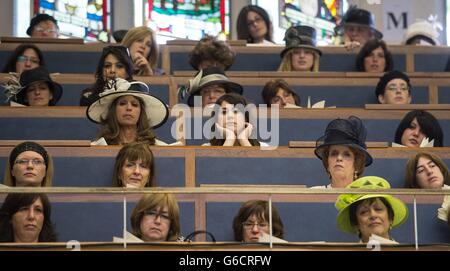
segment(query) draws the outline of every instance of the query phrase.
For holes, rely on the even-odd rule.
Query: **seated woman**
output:
[[[189,64],[196,70],[201,70],[210,67],[219,67],[224,70],[228,70],[232,65],[236,54],[226,42],[218,40],[214,37],[207,35],[199,41],[194,48],[189,54]]]
[[[46,194],[9,194],[6,198],[0,210],[0,242],[30,243],[47,242],[56,242],[57,238],[51,218],[51,205]]]
[[[95,75],[96,80],[94,84],[87,89],[83,90],[80,101],[80,106],[88,106],[99,98],[99,93],[103,92],[107,84],[108,80],[112,80],[119,78],[132,81],[133,65],[127,48],[123,46],[108,46],[103,48],[102,54],[99,61]]]
[[[269,107],[274,104],[278,104],[280,108],[291,107],[300,107],[300,98],[295,92],[288,84],[285,80],[281,79],[275,79],[266,83],[261,94],[265,104]]]
[[[341,194],[337,200],[335,206],[339,212],[337,218],[337,224],[342,231],[352,234],[357,234],[362,242],[367,243],[372,235],[376,235],[385,239],[392,240],[390,234],[390,230],[399,226],[405,222],[408,216],[408,210],[405,204],[400,200],[390,195],[370,194]],[[348,189],[390,189],[390,184],[385,179],[374,176],[366,176],[355,181],[346,187]]]
[[[201,106],[204,107],[213,105],[217,100],[219,98],[226,93],[237,93],[242,95],[243,91],[243,87],[239,84],[231,81],[225,74],[224,70],[219,67],[208,67],[204,69],[199,71],[193,79],[189,80],[189,87],[186,91],[188,96],[187,103],[190,107],[197,106],[194,102],[196,96],[201,96],[202,102]],[[186,93],[182,93],[183,95]]]
[[[443,142],[444,142],[442,129],[437,119],[433,115],[426,111],[422,110],[413,110],[406,114],[402,120],[397,128],[395,135],[395,143],[400,144],[404,146],[411,147],[420,147],[424,139],[427,138],[430,143],[433,139],[434,141],[433,147],[443,147]]]
[[[286,43],[285,48],[281,53],[282,60],[278,68],[278,71],[292,71],[311,72],[309,71],[318,72],[319,70],[319,61],[322,53],[316,46],[316,30],[309,26],[293,26],[286,30],[284,39]]]
[[[258,44],[273,44],[273,26],[268,14],[264,9],[258,6],[254,5],[249,5],[242,8],[238,16],[237,21],[237,38],[240,40],[245,40],[249,43]]]
[[[18,81],[10,80],[5,86],[5,94],[9,101],[23,105],[30,106],[55,106],[63,94],[63,89],[61,85],[52,80],[49,73],[45,67],[40,66],[30,70],[26,70],[21,73]]]
[[[113,175],[113,185],[118,187],[139,188],[149,187],[153,185],[154,167],[154,159],[153,154],[148,144],[140,142],[127,144],[122,147],[116,157]]]
[[[212,114],[213,124],[211,127],[211,139],[209,143],[203,144],[203,146],[258,146],[262,145],[266,146],[267,144],[260,143],[253,135],[253,126],[250,122],[249,112],[245,112],[245,108],[248,104],[245,98],[239,94],[229,93],[222,96],[216,101],[216,105]]]
[[[24,71],[36,68],[40,66],[45,66],[45,63],[42,51],[38,47],[33,44],[22,44],[16,47],[16,48],[6,61],[6,63],[1,73],[17,73],[19,74]]]
[[[430,17],[433,19],[429,21],[423,19],[419,21],[415,22],[408,26],[405,34],[404,41],[404,45],[422,45],[435,46],[440,45],[439,39],[440,33],[438,32],[442,31],[442,26],[438,21],[437,23],[437,18]]]
[[[4,180],[5,185],[14,187],[22,187],[26,186],[33,187],[48,187],[52,186],[53,172],[54,168],[52,159],[44,147],[37,143],[28,141],[16,145],[11,152],[7,161],[6,166]]]
[[[234,240],[238,242],[259,242],[259,238],[264,234],[270,234],[269,221],[269,204],[267,201],[259,200],[251,200],[244,203],[239,210],[233,221]],[[284,231],[284,227],[277,208],[272,203],[272,235],[283,240]]]
[[[327,127],[323,136],[318,139],[316,143],[315,154],[322,162],[332,184],[321,186],[315,186],[311,188],[343,188],[362,176],[364,169],[372,163],[372,157],[367,151],[365,143],[367,131],[364,125],[360,119],[351,115],[348,119],[336,119],[330,122]]]
[[[146,242],[155,242],[176,241],[181,234],[180,229],[179,207],[176,198],[171,194],[145,194],[139,201],[133,211],[130,218],[133,234],[139,238]]]
[[[392,71],[386,73],[380,78],[378,83],[375,89],[375,94],[380,104],[410,104],[412,99],[411,94],[411,86],[409,78],[405,73],[398,71]]]
[[[404,187],[407,188],[439,189],[445,188],[446,189],[450,189],[450,180],[449,171],[444,161],[442,161],[440,157],[432,153],[426,152],[419,152],[408,160],[406,167],[406,172],[404,182]]]
[[[102,125],[102,128],[98,134],[97,141],[92,143],[94,145],[118,145],[136,142],[145,142],[151,145],[168,145],[157,139],[154,133],[153,129],[162,125],[167,119],[169,114],[167,106],[158,98],[149,94],[148,86],[144,83],[136,81],[131,82],[118,78],[115,79],[109,87],[110,88],[101,93],[99,99],[97,100],[88,107],[86,113],[89,120]]]
[[[387,49],[387,45],[383,40],[375,39],[370,39],[360,50],[356,57],[356,70],[362,72],[381,73],[391,71],[393,70],[394,64],[393,58],[391,52]]]
[[[351,6],[344,15],[341,20],[340,24],[335,27],[336,34],[344,38],[340,41],[347,49],[352,50],[359,47],[363,47],[368,40],[372,38],[382,39],[383,34],[375,28],[375,21],[373,13],[364,9],[357,8],[356,6]]]
[[[133,75],[149,76],[152,75],[162,75],[166,73],[164,71],[156,67],[158,63],[158,45],[153,30],[146,26],[141,26],[129,29],[126,34],[121,43],[121,44],[129,49],[132,61],[134,66],[134,70]]]

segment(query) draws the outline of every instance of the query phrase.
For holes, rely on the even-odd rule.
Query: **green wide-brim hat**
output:
[[[390,195],[382,194],[341,194],[338,198],[335,204],[336,209],[339,211],[337,218],[337,225],[342,231],[353,234],[357,234],[357,229],[350,223],[350,206],[356,202],[371,198],[384,198],[388,203],[392,209],[394,215],[392,224],[392,228],[396,228],[405,222],[408,217],[408,210],[405,204],[400,200]],[[375,176],[365,176],[354,181],[345,188],[350,189],[390,189],[390,184],[383,178]]]

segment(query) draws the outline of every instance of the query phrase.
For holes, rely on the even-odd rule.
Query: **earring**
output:
[[[358,173],[356,170],[354,173],[354,179],[355,181],[358,177]]]

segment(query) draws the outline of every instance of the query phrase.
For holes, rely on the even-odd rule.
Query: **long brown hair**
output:
[[[158,62],[158,45],[156,41],[155,35],[153,30],[146,26],[138,26],[140,27],[135,27],[128,30],[124,38],[123,39],[121,44],[125,46],[126,47],[130,48],[133,43],[138,40],[144,38],[144,37],[149,35],[151,40],[151,47],[150,52],[147,58],[148,61],[153,71],[156,67]],[[140,70],[137,75],[141,74]]]
[[[116,107],[118,103],[119,97],[114,100],[114,101],[111,105],[108,112],[106,119],[101,119],[102,127],[97,137],[98,138],[104,137],[108,145],[117,145],[122,144],[120,137],[120,125],[118,122],[116,114]],[[145,109],[145,104],[143,100],[139,97],[133,96],[138,100],[141,108],[139,119],[137,125],[137,135],[136,142],[146,142],[147,144],[154,145],[156,137],[153,130],[150,126],[148,118]]]
[[[446,165],[441,158],[436,155],[432,153],[426,152],[419,152],[408,160],[406,167],[404,183],[404,188],[420,188],[417,181],[417,165],[420,158],[423,157],[428,159],[432,161],[440,170],[443,176],[444,180],[444,184],[450,185],[450,180],[449,171]]]

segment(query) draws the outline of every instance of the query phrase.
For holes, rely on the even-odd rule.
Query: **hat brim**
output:
[[[383,38],[383,34],[380,31],[373,27],[365,24],[353,23],[342,23],[344,24],[335,27],[335,32],[339,34],[339,33],[343,33],[344,27],[347,26],[357,26],[370,28],[373,32],[374,33],[374,37],[378,39],[382,39]]]
[[[297,46],[286,47],[280,54],[281,58],[283,58],[286,53],[290,50],[297,48],[302,48],[309,49],[313,50],[319,54],[320,57],[322,54],[322,52],[316,47],[309,45],[299,45]]]
[[[132,96],[141,98],[144,102],[145,106],[145,112],[149,121],[150,126],[153,128],[157,128],[164,124],[167,120],[169,115],[168,109],[165,103],[156,97],[151,95],[147,93],[136,91],[118,91],[103,96],[98,99],[89,106],[86,111],[86,114],[89,120],[101,124],[102,120],[106,119],[109,110],[111,105],[117,98],[130,95]]]
[[[52,94],[52,98],[49,102],[49,105],[52,106],[56,105],[62,96],[63,92],[63,89],[61,85],[55,82],[46,80],[37,80],[23,87],[21,91],[17,94],[16,102],[20,103],[21,104],[26,104],[25,99],[26,93],[26,89],[32,85],[38,82],[46,82],[49,86],[49,88]]]
[[[408,210],[405,204],[400,200],[394,197],[389,195],[379,194],[370,194],[368,195],[362,195],[362,196],[345,207],[338,213],[337,220],[337,224],[340,230],[349,233],[353,234],[357,234],[357,229],[351,225],[350,218],[350,206],[356,202],[371,198],[376,198],[378,197],[385,198],[393,210],[394,216],[392,224],[392,228],[396,228],[405,222],[408,217]]]
[[[365,156],[365,167],[366,167],[372,164],[373,160],[373,159],[366,149],[357,144],[345,142],[337,142],[339,141],[335,142],[325,143],[318,146],[314,151],[316,155],[319,159],[323,160],[324,152],[326,147],[334,145],[341,145],[355,148],[363,152]]]
[[[243,87],[239,84],[231,81],[221,80],[217,80],[215,81],[211,81],[200,86],[194,92],[190,93],[188,97],[187,104],[192,107],[194,106],[194,97],[196,96],[200,96],[201,89],[208,86],[215,85],[225,85],[225,92],[228,93],[236,93],[242,95],[243,91]]]

